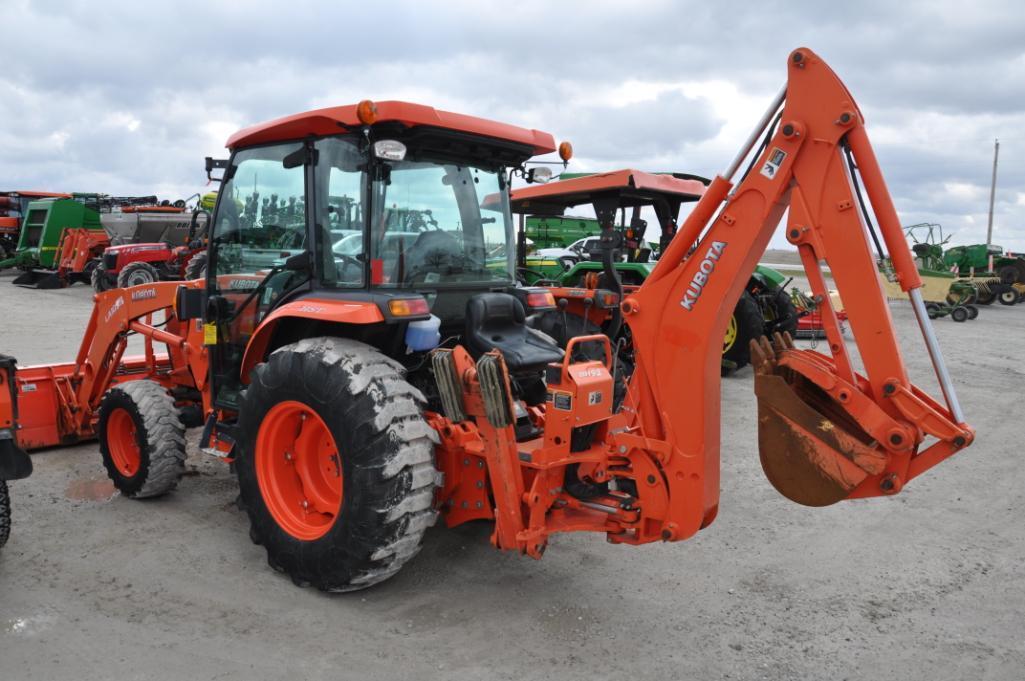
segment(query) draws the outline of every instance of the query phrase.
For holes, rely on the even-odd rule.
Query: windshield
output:
[[[372,214],[370,231],[371,279],[373,284],[385,287],[465,285],[470,284],[507,284],[513,280],[512,225],[503,174],[498,171],[442,163],[402,161],[385,164],[372,185]],[[348,248],[344,237],[335,248]]]
[[[292,254],[300,252],[305,248],[306,234],[304,175],[302,167],[284,168],[282,161],[287,155],[301,148],[300,144],[293,143],[242,150],[233,157],[234,174],[222,187],[212,238],[217,242],[217,273],[222,274],[252,274],[277,264]]]
[[[302,149],[302,143],[288,143],[241,150],[232,158],[233,174],[224,182],[212,239],[217,243],[216,270],[218,274],[256,274],[282,262],[289,256],[308,249],[316,256],[318,276],[322,284],[337,287],[435,287],[475,285],[509,285],[514,279],[513,230],[503,172],[427,160],[369,163],[351,135],[317,139],[313,202],[305,195],[305,166],[283,163],[286,157]],[[314,240],[310,243],[306,236],[307,203],[313,207]],[[368,188],[368,168],[375,178]]]

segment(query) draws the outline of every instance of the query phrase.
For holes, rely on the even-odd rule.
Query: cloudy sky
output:
[[[0,189],[51,189],[181,197],[204,189],[203,156],[222,156],[225,138],[240,126],[310,108],[373,99],[404,99],[546,130],[575,144],[574,171],[605,170],[623,167],[714,174],[726,165],[785,76],[785,57],[794,46],[810,46],[830,63],[857,98],[904,224],[938,221],[957,243],[984,241],[994,137],[1001,141],[994,242],[1025,252],[1025,6],[1015,2],[823,2],[519,1],[381,2],[162,2],[0,0],[4,29],[0,79]]]

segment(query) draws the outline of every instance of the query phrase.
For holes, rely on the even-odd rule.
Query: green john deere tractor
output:
[[[524,187],[511,192],[512,211],[521,215],[518,254],[518,271],[521,283],[551,287],[557,299],[567,289],[611,289],[618,285],[627,290],[642,285],[658,262],[652,259],[653,245],[644,241],[648,222],[640,217],[643,208],[652,208],[660,225],[659,253],[675,235],[681,205],[699,200],[708,181],[697,176],[682,174],[654,174],[629,169],[598,174],[579,174],[552,183]],[[784,287],[786,278],[771,268],[758,266],[736,307],[724,337],[723,354],[724,372],[749,364],[749,340],[778,331],[796,334],[798,313]],[[586,313],[591,321],[575,320],[573,305],[558,314],[553,313],[543,330],[565,346],[571,335],[595,332],[593,310]],[[614,261],[610,263],[619,282],[607,281],[601,238],[601,222],[612,225],[618,240]],[[565,217],[565,210],[580,205],[590,205],[599,219]],[[542,242],[549,245],[527,254],[526,242],[528,236],[535,244]],[[541,268],[531,262],[543,261]]]

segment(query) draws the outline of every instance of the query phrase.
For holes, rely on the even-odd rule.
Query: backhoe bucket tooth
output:
[[[839,405],[817,387],[793,370],[777,366],[777,350],[763,337],[760,342],[752,341],[751,352],[755,370],[755,392],[758,399],[759,441],[760,457],[764,472],[772,485],[788,499],[807,506],[826,506],[847,498],[856,487],[871,475],[883,473],[887,457]],[[785,349],[793,342],[776,334],[775,346]]]
[[[27,288],[42,289],[54,289],[63,287],[63,282],[56,271],[40,270],[28,270],[15,278],[12,282],[15,285]]]
[[[0,433],[0,480],[5,481],[22,479],[28,477],[33,471],[32,461],[26,452],[18,446],[11,429],[2,429]]]

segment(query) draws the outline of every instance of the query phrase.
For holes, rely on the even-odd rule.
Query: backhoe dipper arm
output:
[[[784,212],[789,208],[787,239],[798,248],[815,294],[825,294],[820,265],[827,262],[843,299],[866,376],[855,374],[827,295],[822,300],[831,356],[794,348],[790,339],[778,337],[753,348],[759,411],[759,434],[762,464],[773,486],[791,499],[809,505],[825,505],[846,498],[897,493],[907,481],[972,442],[973,432],[964,422],[918,290],[921,283],[865,130],[863,117],[848,90],[824,61],[804,47],[789,56],[787,82],[728,171],[715,179],[678,232],[644,286],[624,300],[623,309],[636,348],[637,362],[625,411],[631,415],[633,430],[648,440],[666,442],[670,454],[658,458],[671,497],[661,536],[666,539],[684,539],[712,521],[717,511],[719,491],[720,374],[721,340],[734,306]],[[901,286],[908,292],[944,393],[943,406],[910,384],[881,286],[869,234],[844,153],[846,146],[853,157]],[[783,106],[778,125],[745,177],[734,188],[731,178]],[[927,434],[936,440],[922,452],[919,448]]]

